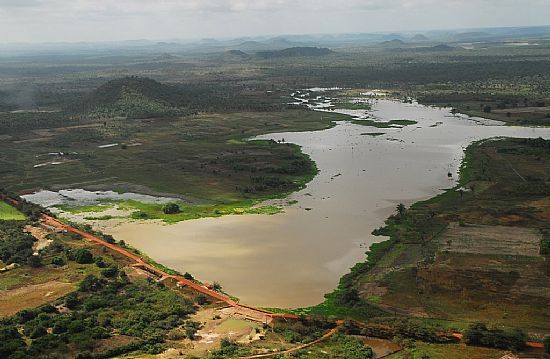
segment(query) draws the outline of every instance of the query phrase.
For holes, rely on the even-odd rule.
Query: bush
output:
[[[63,266],[65,263],[64,259],[60,257],[53,257],[51,261],[52,264],[58,266]]]
[[[87,249],[83,248],[80,248],[74,252],[74,259],[77,263],[82,264],[88,264],[93,263],[93,256]]]
[[[36,325],[31,331],[29,335],[29,336],[31,339],[35,339],[39,337],[41,337],[47,334],[47,330],[44,326],[40,325]]]
[[[22,310],[16,314],[16,319],[18,323],[23,324],[35,318],[36,317],[36,313],[34,311],[26,309],[25,309],[23,310]]]
[[[100,291],[103,287],[105,283],[104,281],[98,278],[93,275],[89,275],[83,279],[79,286],[79,290],[83,292],[95,292]]]
[[[69,293],[65,298],[64,303],[67,308],[72,309],[76,307],[80,302],[76,293],[74,291],[73,293]]]
[[[169,203],[164,206],[163,207],[163,213],[168,214],[175,214],[180,213],[180,208],[178,204],[174,203]]]
[[[100,268],[105,268],[107,265],[104,261],[103,257],[99,256],[95,256],[97,257],[94,257],[94,261],[97,267]]]
[[[41,267],[42,265],[42,261],[40,256],[36,255],[32,255],[27,260],[27,262],[31,267],[36,268]]]
[[[115,240],[113,236],[108,234],[104,234],[103,237],[103,239],[107,242],[111,244],[115,244],[116,241]]]
[[[119,271],[117,267],[115,266],[110,266],[110,267],[103,269],[101,272],[102,275],[108,278],[111,278],[116,277]]]
[[[186,272],[185,273],[183,276],[185,279],[190,280],[194,280],[194,278],[190,273]]]
[[[167,335],[167,339],[172,340],[181,340],[186,338],[187,337],[186,332],[184,329],[179,328],[175,328],[175,329],[170,330]]]
[[[208,304],[209,303],[208,299],[205,295],[201,294],[197,296],[196,299],[197,304],[202,305]]]

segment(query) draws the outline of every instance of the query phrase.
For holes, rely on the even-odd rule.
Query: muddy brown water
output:
[[[418,124],[402,128],[382,129],[342,122],[332,129],[313,132],[271,134],[259,137],[297,143],[316,162],[321,173],[304,189],[287,198],[298,202],[286,207],[284,214],[266,215],[231,216],[195,220],[168,225],[156,222],[101,222],[101,229],[130,244],[167,266],[183,272],[187,271],[204,281],[221,283],[225,290],[250,305],[272,307],[294,307],[314,305],[322,302],[324,294],[333,290],[341,277],[356,263],[365,259],[365,252],[370,244],[384,239],[370,234],[373,229],[380,227],[400,201],[408,205],[419,200],[429,198],[454,185],[464,148],[473,141],[496,136],[535,137],[550,138],[550,129],[489,126],[463,117],[450,115],[449,109],[439,109],[387,100],[379,100],[374,104],[372,116],[381,120],[402,119],[416,120]],[[368,136],[367,132],[385,132],[380,136]],[[449,172],[453,173],[453,179],[448,177]]]

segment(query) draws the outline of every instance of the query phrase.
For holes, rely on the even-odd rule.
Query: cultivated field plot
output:
[[[538,256],[539,254],[541,235],[539,231],[535,229],[515,227],[499,226],[489,226],[471,225],[465,226],[451,225],[442,237],[440,241],[441,250],[444,251],[460,253],[507,255]]]
[[[31,308],[54,301],[54,300],[74,291],[75,287],[74,283],[69,283],[57,281],[52,281],[44,283],[31,285],[21,287],[14,290],[4,290],[0,291],[0,317],[4,317],[13,315],[22,309]]]
[[[3,202],[0,202],[0,220],[23,220],[26,218],[23,214],[13,207]]]

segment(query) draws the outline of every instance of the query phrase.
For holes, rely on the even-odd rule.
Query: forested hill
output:
[[[267,95],[264,90],[239,86],[223,85],[214,86],[206,84],[192,84],[172,85],[164,84],[149,78],[133,76],[112,80],[102,85],[71,106],[70,112],[82,114],[93,117],[104,118],[117,116],[131,118],[166,117],[180,116],[196,112],[227,111],[267,111],[280,110],[285,107],[281,99],[277,94]]]
[[[100,106],[109,106],[114,104],[123,98],[126,92],[134,92],[152,100],[162,101],[173,105],[177,105],[179,101],[177,94],[177,88],[169,85],[163,84],[150,78],[134,76],[127,77],[111,80],[98,88],[86,97],[84,104],[92,108]]]
[[[133,76],[112,80],[101,86],[88,95],[84,97],[82,101],[76,105],[74,109],[78,112],[82,112],[92,117],[102,118],[119,116],[128,118],[165,117],[169,117],[187,114],[189,111],[182,103],[179,98],[177,89],[175,87],[163,84],[148,78]]]

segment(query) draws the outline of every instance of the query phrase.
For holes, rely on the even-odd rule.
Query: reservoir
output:
[[[385,239],[371,235],[372,230],[381,226],[399,203],[409,205],[420,200],[427,199],[456,184],[457,174],[465,147],[474,141],[497,136],[550,138],[550,129],[501,126],[495,122],[451,114],[450,109],[430,107],[385,99],[372,100],[372,110],[367,112],[346,110],[337,111],[377,121],[404,120],[417,121],[413,125],[380,128],[344,121],[329,129],[321,131],[267,134],[258,138],[297,143],[316,163],[320,172],[306,188],[278,202],[284,206],[284,213],[273,215],[236,215],[187,221],[172,225],[151,221],[96,221],[100,229],[137,248],[158,262],[181,272],[189,272],[202,281],[220,283],[227,292],[240,298],[243,303],[256,306],[275,307],[298,307],[318,304],[323,301],[323,295],[333,290],[341,277],[356,263],[365,259],[365,252],[371,244]]]

